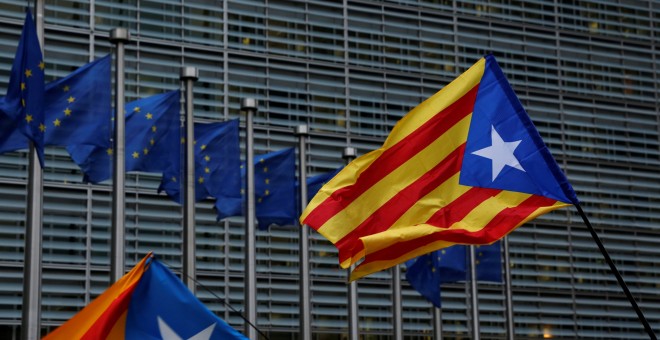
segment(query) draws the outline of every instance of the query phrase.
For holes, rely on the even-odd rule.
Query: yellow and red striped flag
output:
[[[412,110],[395,126],[382,147],[354,160],[324,186],[312,200],[300,217],[301,222],[317,230],[338,248],[340,266],[347,268],[365,258],[351,273],[351,280],[385,269],[415,257],[455,244],[489,244],[501,238],[525,222],[558,208],[579,203],[576,194],[553,158],[493,57],[487,55],[447,86]]]

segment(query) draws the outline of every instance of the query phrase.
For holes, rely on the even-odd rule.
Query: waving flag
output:
[[[44,78],[44,71],[45,67],[36,31],[36,27],[28,8],[23,28],[13,63],[6,95],[0,102],[0,133],[0,152],[12,151],[28,147],[28,139],[33,142],[42,167],[44,163],[44,133],[47,128],[44,124],[43,108],[45,87]]]
[[[488,55],[443,89],[422,103],[397,123],[382,147],[353,161],[319,191],[300,218],[302,222],[317,230],[338,248],[340,265],[346,268],[364,258],[350,276],[353,280],[452,244],[490,244],[531,219],[561,207],[578,203],[575,193],[542,140],[493,57]]]
[[[416,290],[437,308],[441,308],[441,284],[446,283],[452,283],[470,279],[470,271],[468,271],[467,246],[456,245],[436,251],[406,262],[407,269],[406,278],[411,285]],[[475,260],[478,281],[502,282],[500,241],[491,245],[483,246],[477,246]]]
[[[195,157],[196,187],[196,202],[210,196],[217,198],[216,205],[222,209],[222,213],[231,216],[240,214],[242,201],[241,195],[240,154],[238,120],[206,124],[195,124]],[[170,153],[171,160],[168,169],[164,172],[158,192],[164,190],[175,202],[182,203],[181,188],[182,179],[181,172],[183,154],[180,147],[176,151]]]
[[[316,194],[324,184],[325,184],[337,174],[343,168],[338,168],[338,169],[307,178],[306,182],[307,186],[307,201],[309,202]]]
[[[126,135],[125,149],[126,153],[126,171],[161,172],[168,168],[170,159],[169,154],[174,150],[178,150],[180,141],[180,122],[179,118],[180,104],[180,92],[176,90],[131,102],[126,105],[126,119],[125,123]],[[69,145],[67,149],[72,158],[85,174],[85,181],[96,183],[109,179],[112,172],[112,161],[113,149],[98,146],[84,145]]]
[[[193,339],[199,340],[214,339],[246,339],[243,335],[231,327],[205,307],[172,272],[150,254],[149,254],[130,271],[71,319],[46,336],[46,340],[93,339]]]
[[[109,55],[90,63],[86,64],[67,76],[47,84],[45,96],[46,102],[44,113],[47,128],[45,134],[45,145],[53,145],[64,146],[81,144],[101,146],[104,150],[112,146],[109,139],[112,114],[111,99],[111,56]]]

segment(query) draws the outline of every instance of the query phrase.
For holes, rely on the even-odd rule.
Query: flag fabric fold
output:
[[[436,307],[441,309],[441,285],[445,283],[452,283],[471,279],[470,275],[467,252],[468,248],[462,245],[456,245],[426,254],[412,260],[406,261],[407,270],[406,277],[411,286]],[[475,249],[477,278],[478,281],[502,282],[501,265],[501,256],[500,241],[490,245],[479,246]]]
[[[350,275],[353,280],[424,254],[455,244],[489,244],[503,237],[522,224],[547,212],[578,202],[575,193],[539,135],[493,57],[487,55],[451,83],[415,108],[396,124],[382,147],[354,160],[320,190],[300,217],[301,222],[315,229],[333,243],[339,249],[339,262],[344,269],[363,260]]]
[[[126,104],[125,134],[126,138],[125,145],[125,172],[136,171],[161,173],[169,167],[170,154],[174,150],[178,150],[180,142],[180,91],[176,90],[140,99]],[[84,174],[86,182],[98,183],[108,179],[112,176],[112,160],[114,149],[107,147],[81,144],[79,145],[69,145],[67,149],[75,163],[80,167]]]
[[[128,273],[68,321],[46,336],[45,340],[71,339],[246,339],[243,335],[231,327],[202,304],[173,273],[150,253]]]
[[[44,97],[45,89],[44,64],[40,45],[36,31],[36,26],[32,18],[31,12],[27,9],[24,24],[12,67],[6,95],[0,101],[0,153],[22,149],[29,147],[29,141],[33,142],[42,167],[44,163],[44,133],[47,128],[44,124]]]
[[[111,97],[111,54],[81,67],[65,77],[46,84],[44,116],[47,128],[45,134],[45,145],[65,146],[72,145],[95,145],[106,149],[110,147],[110,129],[112,116]]]
[[[216,198],[216,207],[220,213],[229,216],[240,215],[242,203],[241,192],[239,128],[238,119],[225,122],[202,124],[195,124],[195,178],[196,186],[195,193],[197,202],[209,196]],[[183,150],[180,146],[176,151],[170,153],[171,160],[168,169],[164,172],[159,189],[159,192],[164,190],[175,202],[182,203],[181,187],[182,181]]]
[[[258,227],[263,230],[272,225],[292,225],[296,223],[298,202],[296,199],[295,148],[288,148],[274,152],[255,156],[254,161],[255,201],[256,215]],[[217,219],[219,220],[227,217],[243,215],[245,210],[245,188],[246,178],[245,163],[241,166],[242,200],[242,208],[229,214],[226,213],[227,209],[221,206],[221,202],[216,200]]]
[[[309,177],[308,177],[306,181],[307,187],[307,202],[311,201],[311,200],[316,194],[320,189],[320,188],[333,178],[342,168],[342,166],[333,171],[328,172]]]

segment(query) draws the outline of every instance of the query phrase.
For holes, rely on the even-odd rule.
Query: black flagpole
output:
[[[587,227],[605,259],[611,270],[614,274],[618,282],[638,316],[650,338],[651,339],[656,340],[657,338],[645,317],[642,311],[636,302],[623,279],[609,255],[602,242],[579,204],[574,204]]]

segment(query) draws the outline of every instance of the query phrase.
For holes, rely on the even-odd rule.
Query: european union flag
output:
[[[309,202],[313,198],[323,185],[335,176],[343,167],[342,167],[330,172],[320,174],[312,177],[308,177],[306,181],[307,187],[307,201]]]
[[[169,154],[174,150],[178,150],[180,141],[180,121],[179,117],[180,107],[180,90],[175,90],[128,103],[125,108],[127,112],[125,124],[126,140],[125,146],[126,154],[126,171],[161,172],[168,168],[170,158]],[[67,147],[72,158],[85,174],[85,181],[98,183],[111,177],[113,148],[85,145],[72,145]]]
[[[467,259],[467,247],[462,245],[456,245],[427,254],[406,262],[407,268],[406,277],[409,283],[423,296],[437,308],[441,308],[441,284],[469,280],[470,274]],[[478,280],[483,281],[502,282],[500,241],[486,246],[476,246],[475,252],[477,256],[475,260]]]
[[[28,8],[23,28],[12,67],[6,96],[1,100],[0,107],[0,124],[3,135],[0,146],[0,152],[11,151],[28,147],[28,139],[33,142],[42,167],[44,163],[44,133],[46,129],[43,112],[44,94],[44,71],[45,67],[34,23]],[[12,132],[19,130],[23,136]]]
[[[272,224],[281,225],[292,225],[296,223],[298,201],[296,200],[295,153],[295,148],[288,148],[276,152],[255,156],[254,160],[256,216],[259,228],[263,230]],[[226,217],[242,215],[243,209],[231,214],[226,213],[226,208],[221,206],[220,202],[216,201],[216,208],[218,212],[218,220]],[[245,169],[242,165],[242,183],[245,184]],[[243,207],[245,202],[243,194]]]
[[[132,294],[126,318],[125,335],[126,339],[230,339],[246,339],[243,335],[229,326],[226,322],[219,318],[204,306],[173,273],[158,261],[154,260],[143,275]]]
[[[90,63],[86,64],[67,76],[47,84],[45,96],[46,100],[44,112],[46,129],[45,138],[45,145],[65,146],[82,144],[99,146],[105,149],[111,146],[109,137],[112,116],[111,97],[111,56],[109,55]]]
[[[195,156],[196,202],[210,196],[217,198],[216,205],[226,216],[240,215],[242,202],[241,193],[239,130],[238,120],[206,124],[195,124],[195,140],[194,144]],[[179,203],[183,201],[181,193],[183,153],[179,147],[179,152],[171,154],[170,167],[164,172],[159,191],[164,190],[175,201]],[[186,141],[182,139],[182,143]]]

